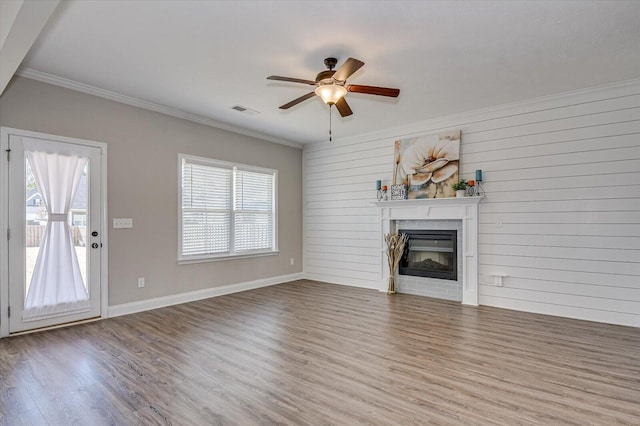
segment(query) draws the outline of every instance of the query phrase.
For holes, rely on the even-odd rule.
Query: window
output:
[[[179,261],[198,261],[231,257],[270,254],[277,253],[277,216],[276,205],[277,171],[273,170],[197,157],[180,154],[180,210]]]

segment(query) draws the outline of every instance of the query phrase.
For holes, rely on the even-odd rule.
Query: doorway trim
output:
[[[100,224],[103,248],[100,252],[101,268],[100,272],[101,290],[101,308],[100,319],[108,319],[108,229],[107,186],[107,143],[67,137],[7,127],[0,127],[0,205],[4,206],[0,210],[0,338],[9,336],[9,318],[8,314],[9,300],[9,246],[7,237],[9,226],[9,190],[8,183],[9,165],[7,156],[10,136],[30,137],[83,145],[97,148],[101,150],[101,189],[100,200],[102,208]]]

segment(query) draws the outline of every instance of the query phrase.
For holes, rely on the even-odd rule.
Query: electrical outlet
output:
[[[493,275],[493,285],[499,287],[503,287],[504,283],[503,282],[506,277],[508,277],[508,275],[498,273]]]
[[[293,266],[294,266],[295,262],[294,263],[294,258],[291,258],[290,261],[290,265]]]
[[[139,278],[138,279],[138,288],[144,288],[145,286],[145,278],[143,277]]]

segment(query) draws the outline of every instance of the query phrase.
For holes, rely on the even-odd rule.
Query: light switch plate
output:
[[[125,228],[132,228],[133,226],[133,222],[132,218],[114,218],[113,221],[113,227],[114,229]]]

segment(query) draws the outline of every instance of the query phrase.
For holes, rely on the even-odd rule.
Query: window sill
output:
[[[261,257],[278,255],[280,251],[276,250],[275,251],[261,252],[256,252],[244,254],[229,255],[225,255],[209,257],[189,259],[178,259],[178,264],[188,264],[220,261]]]

